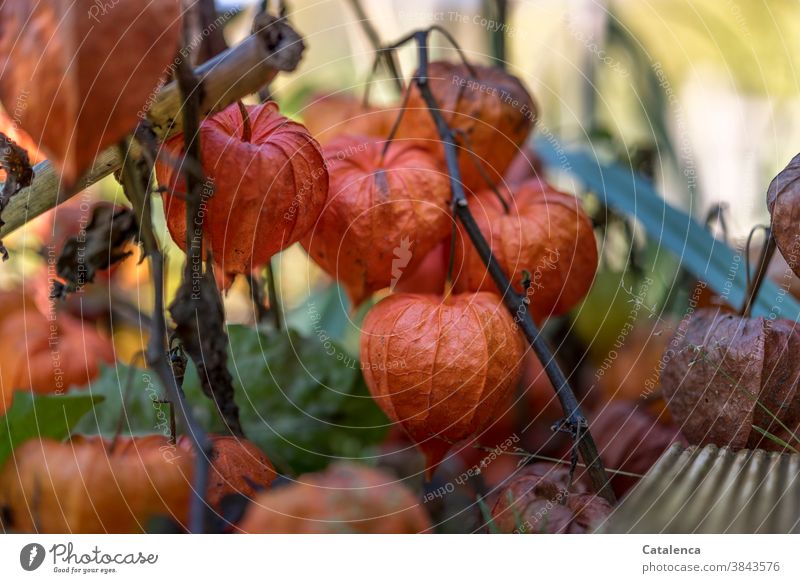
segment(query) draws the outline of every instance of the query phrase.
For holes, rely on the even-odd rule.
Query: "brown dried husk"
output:
[[[767,204],[771,217],[771,227],[776,243],[787,263],[795,274],[800,278],[800,240],[798,226],[800,222],[800,154],[797,154],[790,162],[773,180],[769,186],[767,194]]]
[[[584,483],[576,481],[569,490],[568,466],[537,463],[523,469],[499,493],[491,514],[493,524],[502,533],[529,534],[580,534],[590,532],[604,521],[612,511],[611,505],[605,500],[588,492]]]
[[[428,67],[429,85],[444,119],[450,128],[456,132],[456,138],[463,147],[469,144],[487,175],[496,183],[500,183],[503,175],[533,128],[538,115],[537,108],[531,96],[518,78],[496,67],[472,65],[475,76],[463,63],[431,62]],[[444,153],[435,124],[417,86],[413,84],[398,132],[398,138],[416,138],[427,140],[443,161]],[[462,181],[469,192],[487,187],[485,181],[468,151],[462,149],[459,154],[459,166]],[[460,134],[467,135],[466,141]]]
[[[245,533],[282,534],[324,534],[341,533],[364,534],[410,534],[427,532],[431,527],[430,520],[414,494],[395,478],[379,470],[347,462],[337,462],[322,472],[300,476],[295,483],[278,489],[262,493],[249,507],[238,528]]]
[[[444,300],[439,295],[395,294],[382,300],[369,311],[363,324],[360,351],[365,379],[373,397],[390,419],[401,426],[426,457],[426,471],[430,477],[454,442],[468,438],[481,431],[503,414],[520,377],[520,366],[524,352],[524,341],[517,327],[497,296],[489,293],[453,295]]]
[[[340,136],[324,149],[330,174],[330,192],[328,200],[317,224],[302,241],[305,248],[317,263],[345,286],[354,305],[358,305],[373,292],[388,287],[397,282],[403,273],[411,273],[431,250],[449,233],[452,226],[449,207],[450,193],[448,178],[432,155],[416,141],[393,142],[383,157],[384,141],[364,136]]]
[[[783,444],[758,432],[757,427],[794,447],[800,446],[797,439],[800,422],[800,365],[796,358],[800,347],[800,336],[794,322],[783,320],[770,321],[763,318],[747,318],[714,310],[700,310],[684,318],[664,354],[665,365],[661,380],[665,398],[672,416],[689,442],[694,445],[716,444],[734,449],[749,448],[784,450]]]

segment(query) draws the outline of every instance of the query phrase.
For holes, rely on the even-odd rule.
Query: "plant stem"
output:
[[[364,10],[359,0],[350,0],[350,4],[355,12],[363,30],[372,45],[378,56],[382,58],[400,94],[404,91],[403,80],[396,58],[394,50],[385,49],[382,45],[380,38],[378,34]]]
[[[748,284],[745,298],[745,302],[740,312],[741,317],[749,318],[762,284],[765,278],[773,255],[776,248],[776,243],[771,228],[765,227],[766,240],[760,254],[759,261],[755,277],[751,280],[750,276],[749,261],[749,249],[750,237],[748,237],[748,244],[745,251],[748,255],[747,260],[747,274]]]
[[[265,265],[265,273],[268,291],[269,309],[272,315],[276,329],[280,331],[284,329],[283,316],[281,312],[281,307],[275,277],[275,272],[272,263],[272,259]]]
[[[413,80],[418,86],[432,116],[445,149],[445,156],[457,218],[461,221],[475,248],[503,296],[503,301],[541,362],[555,390],[566,417],[561,424],[562,428],[568,429],[576,438],[576,445],[586,465],[594,488],[598,494],[610,502],[615,502],[615,497],[595,444],[577,400],[564,374],[558,366],[550,349],[527,310],[528,300],[515,292],[508,278],[494,257],[469,208],[461,180],[456,143],[452,130],[447,126],[428,83],[427,75],[429,58],[427,43],[429,31],[418,31],[414,35],[418,48],[419,68]]]
[[[252,129],[249,115],[247,111],[246,107],[241,100],[238,100],[237,103],[243,122],[242,137],[242,141],[247,143],[251,142],[252,136]]]
[[[254,33],[239,44],[197,68],[194,73],[202,81],[201,115],[205,117],[223,109],[243,96],[256,92],[275,78],[279,71],[293,71],[301,59],[303,48],[302,40],[285,21],[277,21],[268,27]],[[62,203],[82,190],[121,168],[123,161],[116,146],[112,146],[99,153],[93,164],[70,191],[62,191],[58,172],[48,160],[34,166],[35,175],[32,182],[11,199],[3,214],[4,225],[0,229],[0,239],[34,218]],[[147,117],[157,138],[163,140],[182,131],[179,113],[182,103],[177,83],[173,82],[160,89],[147,113]],[[128,155],[138,159],[140,151],[135,142]]]
[[[140,232],[145,254],[150,257],[153,286],[154,301],[147,352],[148,365],[156,373],[165,389],[168,399],[179,406],[178,411],[184,430],[188,432],[196,455],[193,480],[194,495],[191,500],[189,520],[189,531],[193,533],[203,532],[207,505],[205,501],[209,467],[210,444],[204,430],[197,422],[187,405],[167,359],[166,328],[164,313],[164,259],[153,230],[149,201],[149,191],[144,188],[145,180],[139,166],[127,153],[129,149],[126,144],[120,154],[123,163],[122,180],[125,192],[131,201],[140,221]]]

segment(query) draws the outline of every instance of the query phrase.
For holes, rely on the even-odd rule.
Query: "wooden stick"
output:
[[[221,110],[243,97],[256,92],[275,78],[279,71],[293,71],[299,63],[304,47],[303,39],[283,20],[274,19],[266,23],[239,44],[197,68],[194,73],[202,82],[201,116],[206,117]],[[34,166],[35,176],[30,186],[19,191],[9,202],[3,214],[4,224],[0,230],[0,239],[34,218],[60,204],[123,166],[116,144],[101,152],[91,168],[71,191],[63,191],[58,172],[48,160]],[[182,131],[181,109],[182,99],[177,83],[173,82],[164,86],[157,94],[146,116],[157,137],[163,140]],[[129,154],[137,159],[140,153],[134,146]]]

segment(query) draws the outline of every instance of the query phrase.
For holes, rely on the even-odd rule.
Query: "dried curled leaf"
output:
[[[167,66],[176,54],[181,27],[180,0],[118,0],[102,3],[91,0],[55,0],[32,2],[24,0],[12,0],[0,3],[0,73],[0,98],[6,111],[13,111],[19,124],[44,151],[60,170],[67,185],[72,185],[102,149],[119,141],[136,125]]]
[[[528,534],[579,534],[591,532],[601,524],[613,510],[606,500],[589,493],[582,482],[574,482],[570,490],[568,466],[537,463],[525,468],[499,493],[491,514],[493,523],[501,533]]]
[[[127,207],[98,203],[93,207],[92,216],[84,232],[69,238],[65,241],[56,265],[56,272],[61,281],[53,281],[52,297],[61,298],[80,289],[88,283],[93,282],[98,271],[106,269],[132,255],[129,244],[138,239],[138,225],[134,211]]]
[[[800,223],[800,154],[798,154],[790,162],[770,183],[767,194],[767,204],[772,220],[772,232],[778,247],[786,261],[794,273],[800,277],[800,239],[798,227]]]
[[[784,320],[769,321],[763,318],[746,318],[714,310],[699,310],[682,321],[665,352],[661,384],[671,413],[689,443],[701,445],[710,443],[735,449],[748,448],[784,450],[783,442],[798,448],[797,434],[800,427],[800,364],[795,357],[800,349],[800,334],[793,322]]]
[[[361,356],[365,379],[373,397],[390,419],[401,426],[426,457],[426,472],[430,476],[455,441],[466,439],[485,428],[503,413],[520,377],[520,366],[524,350],[522,337],[509,314],[493,293],[456,294],[442,301],[441,296],[398,293],[385,298],[369,311],[364,322],[361,337]]]
[[[284,534],[316,534],[339,533],[368,534],[409,534],[425,532],[431,528],[430,520],[414,494],[392,476],[378,470],[345,462],[336,462],[323,472],[300,476],[296,483],[263,493],[251,505],[238,527],[245,533]]]
[[[175,324],[175,334],[180,340],[185,351],[196,366],[203,393],[214,402],[223,421],[232,434],[239,437],[245,436],[239,418],[239,409],[234,399],[234,391],[233,380],[227,366],[228,354],[228,337],[226,332],[224,308],[213,271],[209,269],[199,277],[185,277],[169,309],[170,314]]]
[[[394,285],[404,273],[411,272],[436,245],[450,232],[451,224],[449,207],[450,193],[448,180],[438,163],[420,143],[415,141],[393,142],[383,156],[384,141],[364,136],[341,136],[325,148],[326,164],[330,172],[330,193],[328,202],[317,224],[303,240],[303,245],[316,262],[346,287],[353,304],[358,305],[372,292]]]

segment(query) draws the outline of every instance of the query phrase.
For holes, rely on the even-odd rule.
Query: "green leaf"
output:
[[[228,330],[231,348],[230,366],[236,388],[236,400],[240,408],[241,421],[248,438],[255,442],[284,473],[293,474],[323,469],[335,458],[361,458],[369,455],[369,448],[383,439],[388,427],[388,421],[370,396],[364,383],[358,359],[351,356],[335,341],[317,335],[303,336],[294,331],[265,334],[244,326],[230,326]],[[212,405],[201,393],[196,371],[190,366],[183,385],[190,402],[205,404],[198,414],[203,422],[217,430],[222,430]]]
[[[103,397],[85,394],[63,395],[38,395],[30,392],[15,391],[12,404],[0,421],[0,467],[4,463],[16,446],[32,438],[43,437],[61,440],[67,437],[78,421],[98,403],[102,402]]]
[[[681,266],[703,281],[734,306],[741,306],[744,301],[746,287],[745,260],[723,242],[717,239],[689,215],[667,203],[657,192],[650,181],[619,165],[603,163],[586,151],[568,151],[546,140],[537,140],[536,147],[544,161],[555,169],[561,169],[574,176],[597,195],[604,204],[637,220],[645,229],[656,244],[669,250],[678,258]],[[797,321],[800,316],[800,303],[770,280],[765,280],[752,311],[753,316],[776,317]]]
[[[106,437],[112,437],[120,426],[121,433],[128,435],[143,435],[159,433],[169,437],[169,405],[154,402],[163,397],[164,392],[156,375],[151,371],[118,363],[114,366],[103,366],[99,377],[92,382],[90,386],[69,392],[72,394],[83,394],[87,391],[92,395],[100,396],[103,400],[103,406],[94,408],[93,415],[86,415],[75,427],[76,432],[89,435],[102,435]],[[126,404],[123,409],[123,398]]]

